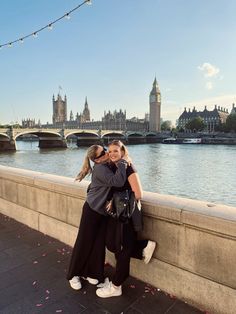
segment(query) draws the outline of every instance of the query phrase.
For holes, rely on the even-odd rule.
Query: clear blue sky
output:
[[[18,43],[11,48],[0,49],[0,124],[21,121],[22,118],[34,118],[44,123],[52,121],[52,95],[59,92],[58,86],[62,87],[61,95],[67,94],[68,104],[68,115],[70,110],[80,113],[83,109],[85,99],[87,95],[92,118],[97,120],[102,118],[104,110],[126,109],[128,118],[135,116],[142,118],[149,109],[149,95],[155,75],[159,84],[162,96],[162,118],[174,122],[185,107],[203,109],[205,104],[211,110],[215,104],[231,109],[232,103],[236,101],[235,75],[236,71],[236,21],[235,17],[236,7],[235,0],[120,0],[93,0],[91,5],[85,5],[77,11],[73,13],[70,20],[64,19],[56,24],[52,31],[45,29],[38,37],[26,39],[23,44]],[[34,31],[54,20],[82,2],[74,0],[37,0],[9,0],[0,2],[0,44],[11,41]]]

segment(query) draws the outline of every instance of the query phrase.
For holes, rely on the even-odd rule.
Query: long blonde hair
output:
[[[122,151],[124,155],[123,156],[124,159],[127,159],[125,160],[129,162],[127,163],[131,163],[132,162],[128,152],[128,149],[127,148],[122,141],[118,140],[114,140],[110,142],[109,141],[108,148],[110,145],[114,145],[119,147],[121,151],[121,153]]]
[[[91,145],[87,150],[83,163],[82,167],[79,173],[76,178],[76,180],[80,181],[84,179],[85,176],[91,174],[92,170],[91,163],[90,165],[90,160],[93,161],[94,161],[96,157],[96,153],[100,145]]]

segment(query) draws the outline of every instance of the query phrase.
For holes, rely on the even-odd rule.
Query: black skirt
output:
[[[67,277],[68,281],[69,280],[76,276],[88,277],[96,279],[100,282],[104,282],[104,274],[105,252],[105,241],[107,222],[107,217],[99,214],[95,211],[90,208],[87,202],[85,202],[81,218],[80,225],[76,241],[73,249]]]

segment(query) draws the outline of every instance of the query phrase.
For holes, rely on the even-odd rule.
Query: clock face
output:
[[[156,100],[156,96],[154,95],[150,95],[150,100],[151,102],[155,102]]]

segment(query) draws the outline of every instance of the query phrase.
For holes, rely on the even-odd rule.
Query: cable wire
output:
[[[52,26],[56,23],[64,18],[70,19],[70,14],[75,11],[82,7],[85,4],[91,4],[91,0],[83,0],[85,1],[78,5],[74,8],[66,13],[64,15],[49,23],[45,26],[37,30],[19,38],[12,41],[7,42],[3,44],[0,44],[0,49],[5,46],[12,47],[13,44],[19,42],[23,43],[25,41],[23,40],[32,36],[37,38],[37,34],[47,28],[52,29]]]

